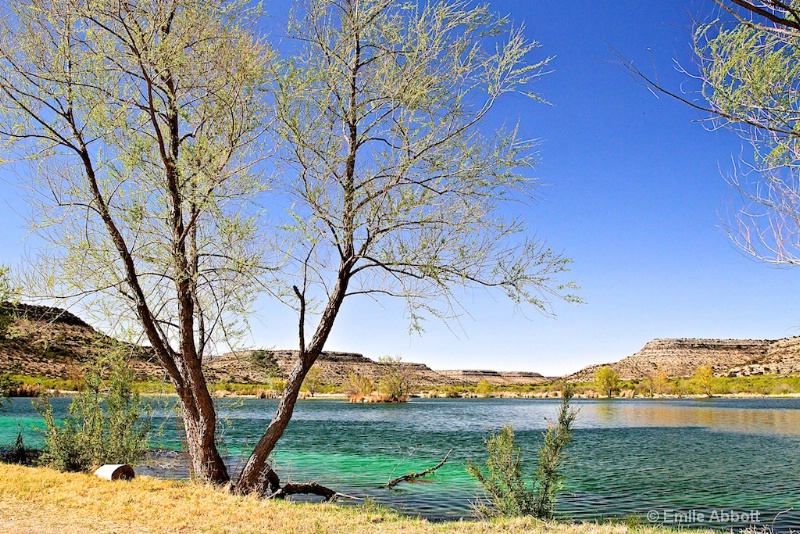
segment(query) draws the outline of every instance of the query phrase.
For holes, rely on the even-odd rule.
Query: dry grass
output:
[[[655,534],[664,530],[648,528],[631,529],[623,525],[571,524],[544,523],[528,519],[495,521],[432,523],[422,520],[402,517],[386,510],[363,507],[346,507],[324,504],[304,504],[261,500],[250,497],[238,497],[201,484],[141,477],[129,482],[113,482],[82,474],[66,474],[43,468],[30,468],[0,463],[0,532],[9,533],[148,533],[367,533],[508,533],[527,532],[544,533],[621,534],[634,531]]]

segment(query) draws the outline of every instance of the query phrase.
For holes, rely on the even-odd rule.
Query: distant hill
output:
[[[117,342],[69,312],[58,308],[20,304],[0,303],[0,312],[16,317],[5,339],[0,338],[0,372],[52,378],[81,378],[83,365],[111,348]],[[294,365],[297,352],[288,350],[247,350],[208,358],[203,367],[210,382],[264,383],[275,377],[286,378]],[[447,385],[471,385],[485,379],[494,385],[511,384],[537,384],[549,381],[537,373],[460,370],[436,372],[424,364],[403,362],[411,369],[416,384],[423,387]],[[315,365],[322,370],[321,380],[325,383],[341,385],[346,382],[350,372],[354,371],[378,381],[386,372],[386,366],[357,353],[324,352]],[[130,360],[139,380],[163,380],[166,376],[148,348],[123,344],[130,352]]]
[[[690,377],[700,365],[710,365],[717,376],[746,376],[766,374],[786,375],[800,372],[800,336],[778,340],[721,339],[656,339],[647,343],[640,351],[617,362],[591,365],[565,378],[570,381],[583,382],[594,380],[595,371],[604,365],[608,365],[618,371],[623,380],[639,380],[655,374],[659,368],[671,377]]]
[[[76,316],[62,309],[24,304],[0,303],[0,311],[15,318],[5,338],[0,338],[0,372],[52,378],[81,378],[83,365],[109,350],[115,345],[120,346],[119,342],[98,331]],[[151,354],[147,349],[133,345],[121,344],[130,353],[132,366],[138,379],[161,379],[164,374],[159,365],[151,360]]]
[[[213,380],[225,380],[240,383],[263,383],[276,376],[286,378],[296,362],[297,351],[283,350],[265,350],[257,351],[251,350],[225,354],[209,360],[204,366],[206,376]],[[336,352],[324,352],[314,365],[321,370],[321,382],[340,385],[347,381],[349,372],[355,372],[368,377],[376,382],[386,375],[386,365],[356,353]],[[422,386],[452,385],[460,382],[432,370],[424,364],[403,362],[412,372],[415,384]]]

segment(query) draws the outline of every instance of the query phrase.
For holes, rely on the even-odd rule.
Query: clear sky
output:
[[[714,13],[711,0],[568,2],[561,0],[490,0],[491,7],[526,25],[527,36],[541,42],[540,57],[554,56],[550,72],[534,88],[553,105],[548,106],[513,97],[498,109],[501,119],[521,122],[524,134],[540,139],[541,166],[537,170],[541,200],[527,213],[535,233],[574,259],[572,277],[582,288],[583,306],[554,303],[555,319],[513,307],[503,296],[480,292],[461,298],[471,314],[448,326],[429,321],[424,335],[409,335],[401,303],[351,299],[346,302],[328,344],[327,349],[360,352],[372,358],[391,354],[438,369],[469,368],[537,371],[551,376],[571,372],[589,364],[618,360],[635,352],[651,339],[661,337],[776,338],[800,334],[800,309],[797,304],[800,271],[772,268],[745,257],[734,248],[722,227],[735,195],[723,180],[735,157],[748,154],[747,144],[728,131],[710,132],[696,121],[702,116],[667,97],[656,97],[622,70],[610,46],[648,72],[657,72],[662,83],[670,88],[693,87],[675,68],[673,60],[691,68],[691,17],[706,19]],[[263,300],[252,322],[252,345],[292,349],[296,344],[295,316],[290,311]],[[25,231],[17,211],[24,210],[14,188],[2,183],[4,232],[0,233],[0,262],[15,264],[20,259]],[[267,2],[277,24],[285,19],[286,1]]]

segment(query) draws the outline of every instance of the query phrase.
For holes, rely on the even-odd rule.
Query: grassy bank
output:
[[[404,517],[374,506],[346,506],[265,501],[250,497],[237,497],[201,484],[141,477],[129,482],[111,482],[88,475],[60,473],[49,469],[0,464],[0,531],[8,533],[82,533],[86,532],[175,533],[336,533],[445,533],[452,532],[475,533],[550,533],[623,534],[629,532],[653,533],[670,532],[666,529],[620,525],[544,523],[528,519],[470,522],[431,523],[424,520]]]
[[[759,375],[743,377],[715,377],[711,379],[710,392],[715,396],[763,396],[786,397],[800,395],[800,376]],[[558,397],[565,385],[559,380],[549,384],[531,385],[509,385],[497,386],[487,384],[417,388],[412,394],[434,397],[458,398],[463,397]],[[660,391],[655,392],[647,380],[636,381],[632,380],[621,381],[619,397],[624,394],[632,398],[662,397],[675,398],[707,395],[686,378],[674,378],[667,380]],[[9,396],[36,396],[42,393],[70,392],[82,389],[82,380],[18,375],[2,375],[20,386]],[[209,384],[213,394],[217,396],[249,396],[272,398],[279,396],[286,383],[280,378],[268,383],[250,383],[220,382]],[[134,390],[145,395],[174,394],[174,389],[170,383],[158,381],[139,381],[134,384]],[[576,397],[596,398],[601,396],[599,386],[592,382],[575,383]],[[317,397],[346,396],[345,388],[339,385],[325,384],[318,388]],[[302,389],[300,397],[309,398],[308,390]]]

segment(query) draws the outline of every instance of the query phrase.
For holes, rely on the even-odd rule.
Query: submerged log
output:
[[[447,460],[452,451],[452,448],[439,463],[435,466],[419,473],[413,472],[410,473],[401,477],[396,478],[381,486],[383,488],[391,488],[403,482],[410,482],[423,477],[434,472],[446,463]]]

